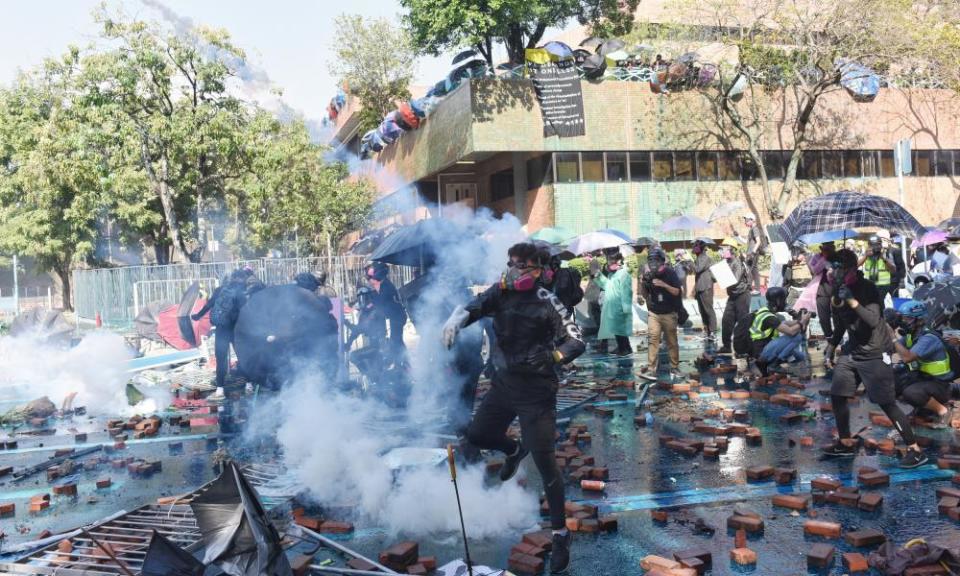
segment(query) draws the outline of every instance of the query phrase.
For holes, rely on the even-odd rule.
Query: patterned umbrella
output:
[[[913,298],[920,301],[924,302],[928,310],[928,325],[935,327],[948,320],[960,310],[960,277],[949,277],[919,286],[914,293]]]
[[[896,202],[884,197],[849,191],[842,191],[818,196],[802,202],[784,221],[781,227],[781,237],[786,243],[791,244],[804,235],[824,231],[871,227],[883,228],[912,237],[920,237],[927,231],[912,215]]]
[[[940,222],[936,227],[943,230],[949,230],[960,226],[960,217],[950,217]]]

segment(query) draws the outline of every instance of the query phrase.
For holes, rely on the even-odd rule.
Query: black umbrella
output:
[[[586,77],[589,79],[595,79],[601,77],[606,70],[607,66],[606,58],[600,54],[594,54],[584,60],[582,64],[582,68]]]
[[[950,217],[940,222],[936,227],[937,228],[943,230],[950,230],[955,228],[960,227],[960,217]]]
[[[575,258],[575,254],[568,250],[563,246],[554,244],[541,240],[533,240],[532,243],[538,247],[547,250],[551,257],[557,256],[562,260],[569,260]]]
[[[960,309],[960,278],[950,277],[922,285],[915,290],[913,298],[922,302],[926,305],[928,312],[928,324],[934,327],[938,326],[953,317]]]
[[[603,42],[599,47],[598,54],[605,56],[613,52],[624,49],[626,45],[622,40],[616,39],[611,39]]]
[[[460,226],[448,220],[439,218],[430,218],[398,229],[388,236],[384,240],[370,256],[370,260],[382,262],[390,264],[414,266],[430,265],[435,260],[435,250],[439,247],[455,242],[467,232]]]
[[[477,51],[473,49],[469,49],[463,51],[459,53],[452,59],[451,64],[453,65],[473,57],[477,56]]]
[[[644,248],[658,245],[659,243],[654,239],[650,237],[639,237],[633,244],[634,246],[639,247],[644,247]]]
[[[154,529],[140,572],[142,576],[203,576],[206,567],[187,551],[175,545]]]
[[[850,191],[844,191],[817,196],[801,203],[784,221],[780,229],[781,240],[789,245],[805,234],[834,230],[839,230],[869,227],[884,228],[896,233],[919,238],[925,233],[925,229],[912,215],[896,202],[885,197]]]
[[[188,343],[196,348],[197,344],[193,321],[191,317],[195,303],[199,297],[200,289],[199,282],[193,282],[184,293],[182,297],[177,309],[177,321],[181,336]]]
[[[591,36],[587,38],[580,42],[579,46],[588,50],[595,50],[603,44],[603,40],[599,38]]]
[[[200,531],[205,554],[203,560],[205,564],[215,563],[224,572],[232,576],[292,576],[292,570],[281,545],[278,532],[269,520],[255,490],[249,484],[235,463],[230,461],[223,473],[212,483],[208,489],[192,500],[190,504]]]
[[[593,54],[587,50],[582,49],[578,49],[573,51],[574,60],[577,64],[581,64],[588,58]]]

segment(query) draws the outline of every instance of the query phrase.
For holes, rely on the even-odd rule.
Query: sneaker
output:
[[[900,468],[909,469],[916,468],[925,464],[928,462],[927,456],[922,452],[916,450],[910,449],[904,457],[900,460],[899,464]]]
[[[832,444],[823,448],[822,451],[825,456],[832,457],[852,457],[856,456],[857,451],[855,446],[848,446],[838,440]]]
[[[568,530],[564,533],[553,533],[552,548],[550,562],[550,573],[555,574],[565,572],[569,564],[571,535]]]
[[[513,455],[508,455],[500,471],[500,478],[502,482],[506,482],[512,478],[516,473],[522,460],[528,455],[529,451],[525,449],[522,445],[518,443],[517,448]]]

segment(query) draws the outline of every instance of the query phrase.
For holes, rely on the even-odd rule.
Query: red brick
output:
[[[886,540],[886,536],[880,531],[873,529],[863,529],[865,530],[854,531],[846,533],[844,538],[847,543],[854,547],[871,547],[883,544]]]
[[[834,547],[828,544],[819,543],[813,545],[807,555],[807,563],[809,567],[822,568],[832,567],[834,563],[834,555],[835,551]]]
[[[938,505],[938,510],[941,515],[946,515],[948,510],[955,508],[960,506],[960,499],[952,497],[944,497],[939,500]],[[2,505],[0,505],[0,513],[2,513]]]
[[[746,473],[748,480],[765,480],[773,476],[775,472],[774,468],[770,466],[754,466],[756,467],[747,468]]]
[[[844,553],[842,556],[844,569],[850,573],[868,572],[870,568],[865,557],[861,554],[857,553]]]
[[[331,533],[342,534],[351,533],[355,530],[353,524],[346,522],[326,521],[321,524],[319,532],[324,533]]]
[[[2,502],[0,505],[0,518],[5,518],[10,517],[15,515],[15,503],[9,502]]]
[[[437,566],[437,560],[435,556],[425,556],[418,558],[417,563],[425,567],[428,572],[431,571],[436,570]],[[544,555],[545,555],[545,551],[542,551]],[[537,555],[539,557],[543,557],[538,555]]]
[[[917,566],[909,568],[904,571],[904,576],[945,576],[950,573],[938,563],[933,565]]]
[[[667,522],[668,518],[668,514],[666,510],[651,510],[651,515],[652,519],[656,522]]]
[[[785,485],[794,483],[797,477],[797,468],[776,468],[775,473],[775,480],[777,484]]]
[[[412,575],[421,576],[425,576],[429,571],[423,565],[419,564],[415,564],[407,568],[407,574]]]
[[[348,568],[356,570],[371,571],[377,571],[378,569],[375,565],[365,560],[358,558],[353,558],[346,562]]]
[[[314,557],[313,555],[307,555],[299,554],[290,559],[290,565],[294,576],[308,576],[310,573],[309,565],[313,563]]]
[[[101,478],[96,481],[96,489],[102,489],[109,488],[112,484],[112,480],[108,477],[106,478]]]
[[[811,487],[813,490],[834,491],[838,489],[842,484],[840,481],[826,477],[821,477],[815,478],[811,481]]]
[[[878,509],[883,504],[883,496],[878,493],[868,493],[860,496],[858,507],[862,510],[872,512]]]
[[[762,519],[734,514],[734,515],[728,518],[727,523],[728,529],[743,529],[748,532],[753,533],[762,532],[764,529],[764,523]]]
[[[549,551],[552,549],[552,533],[547,530],[542,531],[532,532],[523,535],[522,541],[533,546]]]
[[[864,474],[858,474],[858,481],[861,485],[871,487],[884,486],[889,485],[890,481],[889,474],[877,471],[878,472],[871,472]]]
[[[841,532],[841,528],[840,524],[823,521],[809,520],[804,523],[804,532],[808,534],[820,536],[827,538],[840,538]]]
[[[607,515],[599,518],[600,528],[601,531],[605,532],[618,531],[618,521],[617,517],[612,515]]]
[[[881,412],[872,412],[868,413],[872,424],[879,426],[889,427],[893,427],[892,421],[887,417],[885,413]]]
[[[295,523],[308,529],[317,532],[319,532],[324,521],[321,519],[305,516],[301,516],[294,519]]]
[[[647,571],[658,569],[665,571],[671,571],[682,567],[679,562],[659,556],[653,555],[649,555],[641,559],[640,564],[641,568]]]
[[[543,573],[544,563],[543,559],[532,556],[519,554],[512,554],[508,560],[508,569],[518,574],[533,575]]]
[[[735,537],[734,544],[735,548],[746,548],[747,544],[747,540],[746,531],[742,529],[738,529],[735,533]]]
[[[799,496],[779,494],[773,497],[772,502],[774,506],[778,506],[794,510],[802,511],[807,509],[808,503],[807,499]]]

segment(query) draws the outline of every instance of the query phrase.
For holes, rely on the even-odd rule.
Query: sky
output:
[[[336,82],[327,71],[332,54],[332,39],[335,17],[344,12],[399,21],[401,9],[397,0],[352,0],[340,3],[323,0],[161,0],[168,8],[198,24],[227,29],[253,65],[264,70],[273,86],[283,91],[283,101],[309,118],[321,119],[329,99],[336,93]],[[86,45],[96,40],[97,30],[92,14],[102,0],[4,0],[0,27],[0,84],[10,84],[20,69],[28,69],[42,62],[45,57],[59,55],[69,44]],[[438,58],[422,58],[418,66],[415,84],[434,84],[450,70],[450,56]],[[107,0],[108,8],[120,7],[129,14],[146,19],[161,19],[160,12],[137,0]]]

